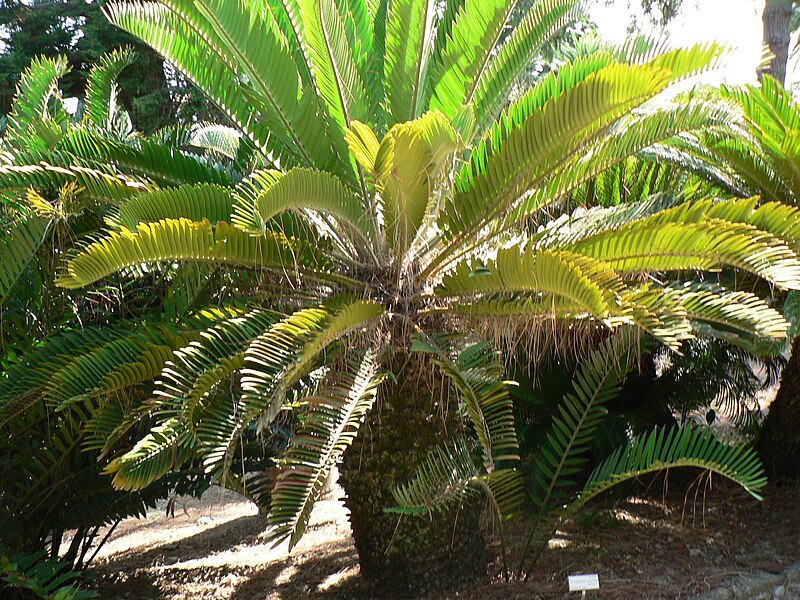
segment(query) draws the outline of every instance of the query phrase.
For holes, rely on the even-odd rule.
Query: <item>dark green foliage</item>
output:
[[[166,73],[163,59],[136,39],[110,24],[101,12],[107,0],[70,0],[54,2],[47,0],[34,0],[30,3],[19,0],[0,0],[0,27],[5,28],[4,36],[5,48],[0,55],[0,114],[8,114],[19,76],[30,64],[32,58],[36,56],[54,57],[60,55],[69,56],[69,72],[60,83],[63,97],[82,98],[85,94],[90,67],[98,62],[102,54],[123,46],[133,46],[138,54],[136,68],[119,77],[120,101],[129,112],[135,129],[148,133],[172,124],[177,116],[185,121],[219,119],[219,115],[188,82],[173,71]]]
[[[14,599],[33,596],[45,600],[81,600],[98,597],[96,592],[81,590],[81,574],[71,569],[68,563],[47,558],[44,552],[11,555],[3,550],[0,545],[0,591],[4,598]]]

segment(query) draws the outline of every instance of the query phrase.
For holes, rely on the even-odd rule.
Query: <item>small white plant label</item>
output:
[[[569,592],[577,591],[598,590],[600,587],[598,574],[580,574],[578,575],[572,575],[568,576]]]

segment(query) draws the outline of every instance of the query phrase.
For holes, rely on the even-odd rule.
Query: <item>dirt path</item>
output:
[[[567,574],[592,571],[600,574],[601,594],[595,598],[688,598],[758,572],[778,574],[800,559],[800,490],[768,490],[766,502],[758,503],[736,490],[723,485],[724,490],[699,491],[698,497],[684,492],[666,497],[653,496],[607,498],[554,537],[528,583],[508,585],[496,581],[454,594],[430,594],[426,600],[449,598],[565,598]],[[275,548],[264,539],[265,522],[252,504],[230,492],[212,489],[200,500],[178,501],[174,519],[166,517],[163,510],[149,513],[147,519],[123,521],[91,570],[99,578],[102,599],[156,600],[201,599],[227,600],[324,598],[337,599],[374,597],[361,581],[346,512],[339,500],[321,501],[313,513],[308,533],[289,555],[285,543]],[[800,585],[790,581],[779,589],[782,598],[800,598]]]

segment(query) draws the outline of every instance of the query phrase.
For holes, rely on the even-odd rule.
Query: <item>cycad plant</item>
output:
[[[630,65],[613,53],[600,53],[565,64],[509,106],[505,96],[540,46],[580,13],[576,0],[540,0],[509,34],[504,29],[516,3],[503,1],[365,0],[287,0],[281,1],[171,0],[108,4],[109,19],[156,48],[226,114],[266,165],[240,180],[200,180],[184,186],[159,169],[147,181],[148,188],[121,204],[104,237],[87,244],[64,264],[59,285],[77,289],[116,274],[124,280],[155,276],[177,281],[219,274],[220,296],[236,302],[214,314],[218,321],[159,361],[147,350],[93,371],[104,375],[126,363],[137,373],[158,371],[151,394],[138,408],[97,406],[93,420],[116,435],[129,434],[142,413],[158,423],[129,452],[115,456],[106,469],[119,489],[140,489],[191,460],[202,460],[206,473],[259,499],[269,511],[274,539],[296,545],[331,468],[339,462],[364,575],[378,578],[390,568],[393,586],[425,585],[447,573],[419,576],[433,565],[455,576],[475,576],[476,566],[458,567],[459,559],[486,560],[473,534],[453,527],[479,527],[473,511],[456,509],[429,522],[383,512],[396,501],[391,493],[443,437],[470,440],[449,442],[456,460],[473,467],[468,480],[487,492],[500,516],[515,512],[524,502],[513,414],[498,355],[482,338],[519,340],[554,318],[577,320],[592,328],[636,327],[676,350],[696,327],[750,337],[784,337],[788,323],[755,295],[693,280],[697,270],[740,269],[781,288],[800,288],[800,266],[796,254],[800,224],[793,209],[749,201],[680,203],[663,198],[558,218],[572,192],[638,151],[683,132],[722,123],[728,114],[688,98],[674,100],[658,95],[673,83],[713,66],[721,53],[715,45],[639,53]],[[292,434],[277,468],[258,476],[236,471],[239,440],[254,428],[270,440],[288,427]],[[566,453],[580,434],[569,407],[553,443]],[[541,479],[554,491],[564,466],[555,454]],[[719,452],[719,468],[747,487],[753,483]],[[125,153],[103,144],[97,158],[124,167]],[[681,459],[680,447],[654,442],[670,461]],[[612,481],[618,469],[610,467],[598,481]]]
[[[156,165],[175,178],[183,165],[187,174],[223,173],[222,165],[210,154],[200,154],[206,137],[225,128],[197,127],[183,135],[198,150],[194,156],[183,156],[177,147],[131,132],[126,114],[116,101],[115,77],[136,58],[126,48],[106,56],[92,69],[79,117],[66,114],[59,93],[59,79],[66,71],[64,59],[36,59],[22,76],[13,108],[0,141],[0,301],[2,336],[0,394],[0,544],[14,553],[46,552],[80,569],[87,564],[103,539],[102,528],[139,513],[176,488],[188,494],[207,488],[206,477],[195,471],[167,478],[147,490],[127,491],[113,489],[103,471],[104,459],[116,442],[129,449],[125,436],[109,437],[96,408],[102,403],[106,416],[131,411],[147,388],[132,391],[132,384],[151,380],[173,349],[187,344],[209,321],[177,322],[159,316],[143,324],[154,298],[159,301],[168,284],[150,279],[127,285],[108,284],[94,294],[70,293],[54,284],[57,266],[76,239],[96,234],[127,199],[146,188],[158,172]],[[152,360],[139,371],[123,368],[143,354]],[[168,308],[181,306],[180,288],[175,287]],[[103,161],[103,152],[112,148],[120,163]],[[138,435],[144,435],[151,424],[140,415]],[[68,549],[60,548],[65,532],[74,530]]]
[[[713,128],[687,136],[674,146],[677,162],[701,165],[708,171],[723,172],[732,189],[742,195],[757,194],[765,199],[797,206],[800,199],[800,106],[789,92],[774,77],[763,75],[761,86],[722,87],[715,100],[727,103],[735,110],[732,128]],[[800,364],[800,342],[796,336],[796,293],[778,294],[778,299],[785,302],[785,312],[795,313],[791,356],[782,375],[780,390],[765,419],[758,447],[770,473],[782,477],[796,479],[800,476],[800,438],[792,425],[800,415],[800,403],[796,402]]]

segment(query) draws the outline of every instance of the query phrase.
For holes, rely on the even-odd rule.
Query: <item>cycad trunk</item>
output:
[[[800,479],[800,336],[793,341],[790,358],[783,371],[778,392],[770,408],[762,428],[758,451],[769,476],[778,479]]]
[[[408,364],[396,371],[399,381],[385,386],[381,399],[362,428],[356,441],[345,454],[339,480],[347,495],[345,503],[350,512],[350,519],[363,577],[395,597],[414,594],[429,589],[455,589],[487,576],[489,553],[482,523],[484,500],[475,496],[460,506],[446,512],[437,512],[430,518],[404,517],[384,512],[384,508],[395,505],[390,491],[398,484],[407,482],[413,475],[417,466],[435,446],[440,444],[457,429],[454,405],[444,406],[441,383],[424,380]]]
[[[769,73],[784,86],[785,82],[790,40],[790,28],[793,0],[767,0],[763,15],[763,41],[774,56],[766,68],[758,72],[759,80],[764,72]]]

